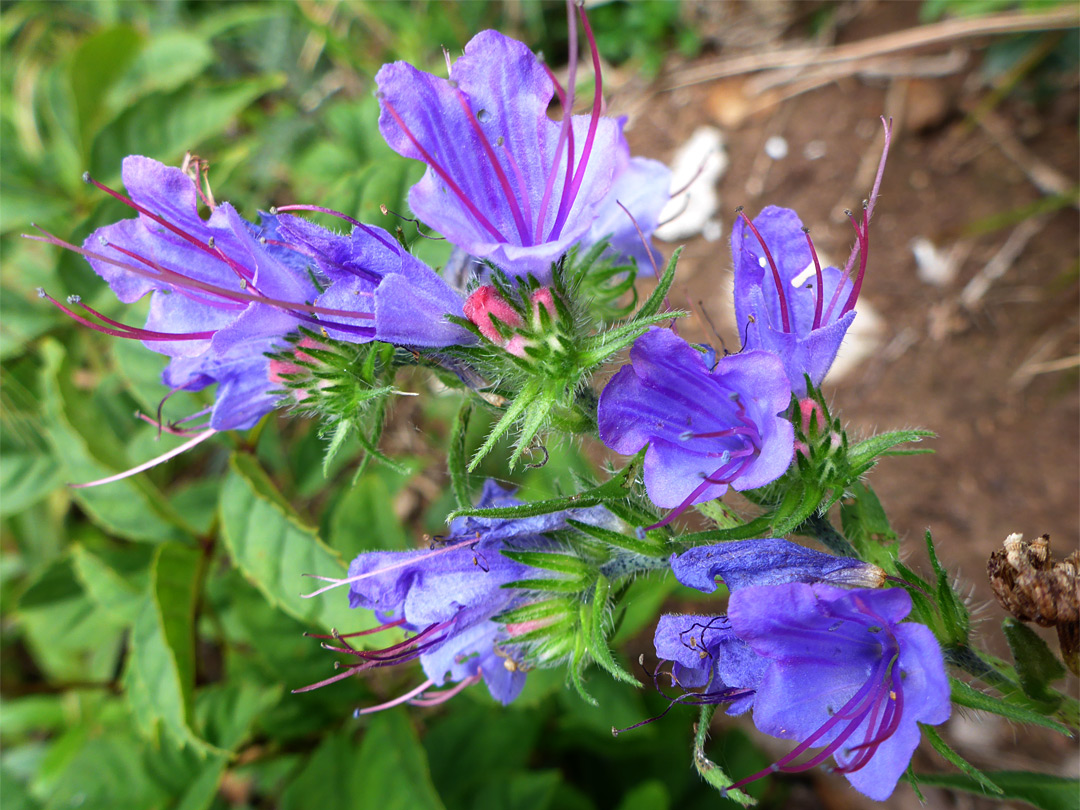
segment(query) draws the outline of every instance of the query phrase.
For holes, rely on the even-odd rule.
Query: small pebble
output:
[[[825,156],[827,152],[827,146],[824,140],[813,140],[806,144],[803,151],[803,155],[805,159],[810,161],[817,160]]]
[[[766,141],[764,147],[765,153],[772,159],[777,161],[786,157],[788,153],[788,142],[781,136],[771,136]]]

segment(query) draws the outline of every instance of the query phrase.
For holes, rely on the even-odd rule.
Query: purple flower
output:
[[[623,454],[633,454],[648,445],[644,463],[644,478],[649,497],[658,507],[677,508],[658,525],[666,524],[689,505],[721,497],[729,486],[739,491],[764,486],[784,474],[794,455],[794,432],[791,423],[778,415],[790,404],[790,388],[780,360],[770,352],[753,351],[722,357],[710,370],[701,352],[668,330],[654,328],[637,339],[630,353],[631,364],[623,367],[606,385],[599,400],[598,419],[600,437],[607,446]]]
[[[462,315],[462,299],[430,269],[401,249],[385,232],[359,224],[351,237],[339,236],[297,218],[264,214],[258,227],[242,218],[229,203],[216,204],[187,172],[138,155],[123,161],[122,177],[130,199],[90,179],[96,186],[132,207],[140,215],[97,229],[80,249],[48,234],[42,239],[82,254],[124,304],[151,295],[146,325],[138,329],[113,320],[72,298],[66,305],[41,294],[81,323],[108,334],[143,341],[146,346],[171,358],[162,380],[172,391],[197,391],[215,383],[218,387],[208,422],[200,427],[220,430],[249,428],[278,404],[280,384],[265,353],[286,348],[285,336],[303,326],[321,330],[326,336],[357,343],[377,339],[401,345],[425,347],[472,341],[470,333],[445,321],[445,314]],[[192,436],[200,428],[165,426],[166,430]],[[211,210],[208,219],[200,216],[199,199]]]
[[[719,576],[731,592],[749,586],[780,584],[795,582],[825,582],[842,586],[879,587],[884,583],[885,572],[877,566],[854,558],[836,556],[804,547],[779,538],[746,540],[694,547],[681,554],[673,554],[670,562],[673,574],[680,583],[709,594],[716,590],[715,579]]]
[[[372,609],[382,625],[358,636],[398,627],[412,634],[404,641],[379,650],[354,650],[343,636],[331,636],[342,644],[328,648],[354,657],[359,661],[333,677],[298,691],[305,691],[342,679],[358,671],[419,660],[427,679],[418,687],[387,703],[361,710],[362,714],[406,702],[416,705],[435,705],[482,679],[493,697],[505,705],[514,700],[524,686],[526,667],[521,649],[512,643],[517,632],[493,619],[499,614],[529,602],[529,592],[503,587],[516,580],[551,576],[504,556],[503,551],[545,551],[554,547],[543,533],[565,528],[567,515],[591,521],[595,509],[518,519],[459,518],[452,522],[449,535],[430,550],[362,553],[352,562],[347,577],[315,593],[348,583],[351,607]],[[478,507],[508,507],[522,503],[490,479],[486,482]],[[456,684],[441,691],[428,691],[448,683]]]
[[[631,157],[622,132],[622,121],[600,116],[602,84],[595,44],[583,9],[579,12],[592,50],[597,79],[592,114],[553,121],[546,112],[556,92],[564,110],[572,109],[575,62],[571,61],[569,98],[545,65],[522,43],[491,30],[479,33],[465,46],[464,55],[448,66],[448,80],[425,73],[402,61],[384,65],[376,76],[381,107],[380,131],[395,152],[428,164],[425,177],[409,191],[409,204],[418,217],[472,255],[490,261],[512,275],[532,274],[544,280],[550,277],[551,265],[579,241],[593,242],[610,235],[614,251],[649,259],[634,226],[635,219],[646,235],[651,233],[668,195],[670,172],[659,163]],[[571,59],[576,59],[576,25],[571,14]],[[634,221],[618,207],[625,204]]]
[[[886,140],[878,172],[861,224],[848,212],[858,238],[844,269],[822,268],[808,232],[794,210],[768,206],[751,222],[741,210],[732,232],[736,321],[744,335],[743,349],[766,349],[782,358],[794,394],[806,397],[806,374],[814,386],[821,385],[855,316],[854,308],[865,276],[869,246],[869,224],[877,198],[889,146],[891,127],[884,119]],[[860,267],[853,283],[850,276],[857,255]]]
[[[755,725],[765,733],[800,743],[771,767],[736,782],[735,789],[776,771],[797,772],[819,765],[830,757],[857,790],[878,801],[890,796],[921,738],[917,723],[940,724],[950,716],[950,690],[939,645],[927,626],[901,622],[911,611],[911,599],[904,590],[845,590],[824,584],[790,583],[744,587],[732,593],[726,617],[663,616],[655,634],[657,656],[672,662],[672,676],[683,689],[706,687],[679,702],[700,703],[732,702],[727,712],[734,715],[752,707]],[[822,749],[801,763],[794,761],[813,747]]]
[[[289,247],[313,261],[320,274],[330,281],[329,288],[316,300],[319,306],[332,310],[357,312],[353,318],[340,317],[323,325],[329,337],[356,342],[356,330],[374,327],[374,339],[397,345],[426,348],[474,343],[473,334],[447,320],[446,315],[463,316],[463,297],[427,265],[410,254],[387,231],[352,220],[354,227],[349,235],[340,235],[294,216],[282,215],[279,222],[282,238]],[[302,209],[300,205],[279,210]]]
[[[756,217],[750,229],[741,217],[733,226],[732,249],[734,263],[736,320],[743,332],[743,349],[767,349],[782,358],[794,392],[800,396],[806,395],[805,374],[809,375],[815,387],[823,380],[855,315],[852,282],[836,267],[819,268],[812,258],[810,242],[796,213],[790,209],[768,206]]]
[[[676,701],[693,705],[728,703],[727,714],[740,715],[753,705],[755,687],[762,677],[766,664],[749,646],[735,635],[726,616],[708,616],[667,614],[660,617],[654,636],[654,644],[657,657],[671,663],[671,682],[685,692]],[[698,693],[685,690],[701,689]]]

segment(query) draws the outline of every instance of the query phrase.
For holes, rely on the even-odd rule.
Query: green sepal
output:
[[[590,583],[588,577],[582,576],[574,578],[530,578],[518,580],[504,584],[503,588],[559,593],[577,593],[586,589]]]
[[[615,661],[610,650],[604,628],[606,623],[608,603],[610,592],[610,581],[602,574],[598,574],[591,599],[581,603],[579,614],[582,626],[587,636],[587,649],[595,662],[615,679],[640,688],[641,683]]]
[[[919,723],[919,727],[936,752],[952,765],[976,781],[986,791],[1000,795],[1003,791],[979,770],[969,763],[953,750],[941,737],[933,726]]]
[[[686,315],[685,311],[675,310],[640,318],[636,318],[630,322],[586,339],[582,343],[582,351],[580,357],[581,366],[590,369],[602,363],[611,356],[634,343],[648,328]]]
[[[741,525],[731,528],[705,530],[681,535],[678,539],[678,543],[685,548],[714,543],[748,539],[770,537],[768,533],[771,528],[771,520],[769,515],[763,515]]]
[[[757,801],[741,790],[728,790],[736,782],[728,776],[724,770],[707,756],[704,749],[711,721],[716,709],[716,705],[706,704],[701,706],[695,728],[692,756],[694,768],[705,782],[720,792],[725,797],[745,807],[756,805]]]
[[[547,600],[529,603],[500,613],[493,617],[493,621],[503,625],[510,624],[517,624],[551,618],[568,614],[569,607],[566,601],[558,599]]]
[[[970,685],[950,676],[951,700],[955,704],[999,715],[1013,721],[1042,726],[1059,732],[1069,737],[1073,736],[1067,727],[1036,712],[979,691]]]
[[[1003,621],[1002,628],[1011,650],[1019,683],[1025,695],[1031,699],[1037,708],[1044,709],[1044,713],[1049,714],[1053,712],[1061,705],[1064,696],[1048,688],[1051,682],[1064,677],[1066,673],[1065,666],[1060,662],[1047,645],[1033,630],[1015,618],[1009,617]]]

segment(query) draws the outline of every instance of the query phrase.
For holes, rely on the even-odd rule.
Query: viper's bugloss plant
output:
[[[80,254],[124,305],[148,298],[146,324],[134,327],[74,297],[66,302],[41,294],[79,323],[168,357],[160,398],[217,387],[203,409],[179,419],[142,418],[191,441],[149,462],[90,483],[114,484],[219,433],[255,429],[236,443],[218,508],[199,523],[154,500],[154,510],[191,535],[180,542],[170,528],[153,536],[151,574],[128,579],[89,553],[95,537],[54,566],[29,604],[63,602],[72,589],[91,594],[113,622],[131,619],[122,686],[150,738],[209,753],[210,768],[195,786],[218,785],[246,728],[219,733],[218,701],[261,719],[261,704],[248,694],[204,689],[239,648],[258,647],[260,672],[295,671],[276,645],[303,626],[337,658],[333,674],[301,665],[287,704],[265,718],[267,728],[286,727],[287,746],[260,745],[249,757],[276,757],[315,735],[310,717],[366,715],[399,706],[436,707],[481,681],[501,712],[551,670],[597,713],[612,711],[607,676],[627,690],[642,686],[618,648],[653,618],[679,583],[709,596],[716,604],[658,616],[649,681],[669,701],[663,716],[698,708],[692,764],[706,782],[744,805],[763,777],[824,766],[872,799],[885,800],[903,778],[919,789],[911,758],[922,739],[982,791],[1030,798],[1012,777],[984,774],[948,746],[937,731],[954,704],[1064,731],[1077,724],[1078,702],[1050,685],[1066,670],[1022,620],[1056,626],[1071,667],[1077,662],[1076,565],[1051,565],[1047,541],[1027,552],[1013,536],[994,568],[998,592],[1017,617],[1005,627],[1015,660],[1008,664],[975,648],[969,611],[928,536],[929,577],[909,566],[867,477],[878,462],[931,434],[912,429],[852,438],[821,387],[856,314],[869,260],[869,232],[893,131],[885,119],[885,148],[844,268],[824,267],[798,213],[770,204],[752,219],[740,211],[732,229],[733,309],[743,344],[736,354],[689,342],[669,301],[680,251],[665,262],[650,240],[670,193],[669,169],[655,160],[630,156],[622,118],[606,115],[602,62],[584,5],[569,2],[569,64],[565,83],[528,45],[490,29],[474,36],[440,76],[396,60],[375,73],[371,126],[400,157],[425,164],[406,197],[412,214],[453,250],[440,269],[419,258],[408,238],[317,200],[271,206],[253,222],[214,197],[200,159],[176,168],[131,155],[121,165],[125,194],[87,178],[137,215],[97,228],[80,247],[49,233],[30,237]],[[770,766],[727,773],[704,752],[716,707],[794,745]],[[349,483],[323,498],[313,451],[290,453],[271,413],[278,408],[318,419],[325,478]],[[385,536],[402,515],[419,528],[422,508],[390,496],[384,477],[417,482],[417,498],[449,527],[406,550]],[[203,662],[192,643],[202,610],[229,654]],[[578,44],[586,45],[594,69],[591,105],[576,110]],[[506,477],[542,467],[547,497],[519,498]],[[242,610],[244,599],[264,599],[283,611],[283,622],[260,624]],[[328,583],[301,600],[291,586],[302,573]],[[184,469],[213,491],[217,461]],[[554,457],[563,447],[587,449],[571,472]],[[289,486],[314,498],[303,514],[278,489]],[[205,599],[200,588],[219,568],[230,572]],[[87,418],[51,404],[54,424]],[[268,475],[258,459],[270,456],[289,474]],[[640,296],[637,279],[656,268],[655,286]],[[349,698],[355,678],[379,697]],[[317,535],[334,532],[343,561]],[[125,538],[139,533],[136,519],[120,527]],[[183,806],[211,801],[195,790]],[[342,231],[316,223],[331,216]]]

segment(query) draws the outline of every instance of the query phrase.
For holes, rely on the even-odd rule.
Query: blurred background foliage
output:
[[[365,548],[415,548],[423,532],[438,533],[451,504],[443,481],[445,439],[458,401],[427,388],[420,377],[400,384],[424,396],[398,400],[385,440],[399,467],[373,466],[356,476],[361,448],[354,442],[324,472],[325,439],[309,419],[276,415],[246,434],[224,435],[146,474],[97,489],[72,490],[64,484],[108,476],[179,445],[132,415],[158,411],[164,359],[139,345],[83,330],[35,295],[39,286],[58,297],[75,294],[109,316],[137,325],[146,306],[121,307],[80,256],[20,238],[37,225],[79,245],[93,229],[131,213],[81,180],[84,171],[117,188],[122,157],[137,153],[177,165],[189,150],[210,161],[211,185],[250,219],[273,204],[316,202],[390,229],[402,226],[421,256],[437,266],[448,254],[444,243],[418,239],[413,226],[381,213],[380,204],[404,212],[404,194],[422,168],[393,154],[378,133],[372,77],[382,63],[400,58],[439,71],[443,45],[453,53],[485,26],[518,35],[555,64],[566,62],[565,7],[560,3],[516,2],[272,3],[122,2],[5,2],[0,20],[0,362],[0,614],[1,793],[6,810],[25,808],[406,808],[696,808],[721,802],[691,770],[689,717],[651,724],[612,742],[611,727],[631,725],[664,709],[663,699],[595,676],[588,685],[602,707],[592,709],[564,689],[561,672],[533,672],[524,696],[508,709],[495,707],[482,689],[469,689],[443,711],[394,710],[356,721],[351,710],[402,693],[419,673],[387,671],[297,696],[288,691],[331,675],[331,657],[302,633],[359,629],[365,617],[349,613],[342,593],[304,601],[302,573],[334,574]],[[603,55],[614,64],[652,76],[670,51],[693,57],[704,45],[677,2],[603,4],[591,12]],[[551,463],[519,478],[529,499],[555,495],[568,470],[592,467],[578,446],[552,447]],[[645,631],[675,586],[636,582],[615,645]],[[737,730],[712,741],[713,758],[734,773],[751,773],[769,761]],[[772,780],[750,787],[772,806],[785,806],[788,784]],[[208,401],[206,393],[171,397],[167,412],[185,415]],[[929,14],[953,13],[952,4],[937,0]],[[500,475],[497,451],[481,473]],[[470,428],[476,443],[486,424],[476,417]]]

